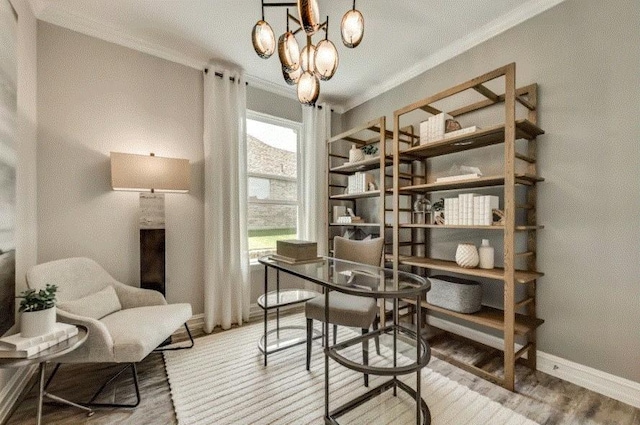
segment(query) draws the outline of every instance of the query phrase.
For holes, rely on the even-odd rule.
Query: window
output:
[[[248,208],[248,241],[250,260],[254,263],[260,256],[275,252],[277,240],[294,239],[298,236],[298,212],[299,208],[298,185],[298,163],[300,124],[270,116],[247,111],[247,144]]]

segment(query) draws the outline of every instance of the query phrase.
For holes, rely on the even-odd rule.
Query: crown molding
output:
[[[250,74],[246,74],[245,77],[250,86],[253,86],[266,91],[288,98],[295,99],[297,100],[297,95],[295,90],[293,87],[287,86],[282,85],[265,80]]]
[[[355,96],[345,103],[331,105],[336,112],[343,113],[396,87],[405,82],[499,34],[563,2],[565,0],[530,0],[519,7],[485,25],[478,30],[448,45],[404,71],[400,72],[378,85],[374,86]],[[28,0],[37,19],[57,25],[87,35],[126,47],[199,70],[206,68],[210,58],[194,57],[178,51],[164,47],[156,43],[127,34],[126,30],[81,15],[58,11],[52,8],[46,0]],[[244,74],[250,85],[269,92],[293,99],[297,98],[295,90],[287,86],[265,80],[253,75]]]
[[[108,25],[100,21],[76,14],[49,9],[44,0],[29,0],[36,17],[40,20],[100,39],[145,53],[199,70],[205,69],[210,62],[210,58],[194,57],[178,51],[164,47],[159,44],[127,34],[125,29]],[[245,79],[251,85],[260,89],[292,99],[297,99],[295,91],[287,86],[267,81],[253,75],[245,74]]]
[[[43,6],[41,0],[30,0],[37,18],[40,20],[119,45],[193,68],[201,70],[206,67],[208,60],[205,58],[195,58],[173,49],[167,48],[153,42],[129,35],[125,29],[109,25],[82,15],[67,12],[63,12]]]
[[[358,106],[445,62],[455,57],[517,25],[561,3],[566,0],[530,0],[517,8],[497,18],[475,31],[457,40],[418,62],[413,66],[396,74],[382,83],[372,87],[353,97],[343,105],[345,112]]]

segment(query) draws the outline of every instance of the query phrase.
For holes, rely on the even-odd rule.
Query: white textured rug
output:
[[[240,328],[196,339],[194,349],[164,353],[167,372],[177,417],[180,424],[248,425],[253,424],[323,424],[324,406],[324,357],[318,340],[314,344],[311,371],[305,369],[305,345],[300,345],[269,356],[268,367],[263,367],[263,358],[256,346],[264,328],[261,322]],[[513,411],[425,367],[422,372],[422,396],[430,408],[433,425],[464,425],[469,424],[504,425],[532,425],[536,423]],[[415,424],[415,405],[412,399],[399,389],[397,398],[389,391],[339,418],[341,424]],[[330,408],[333,409],[368,390],[363,385],[362,374],[346,369],[330,359]],[[284,318],[282,325],[304,324],[304,316],[298,315]],[[370,389],[390,378],[370,375]],[[411,374],[402,380],[415,389],[415,374]],[[353,331],[344,328],[339,335],[339,340]],[[383,349],[383,357],[391,351]]]

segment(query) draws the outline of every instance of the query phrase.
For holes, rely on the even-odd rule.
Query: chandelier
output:
[[[252,35],[253,47],[260,58],[267,59],[273,55],[277,49],[285,82],[290,85],[297,85],[297,97],[301,104],[308,105],[314,105],[318,98],[320,91],[320,80],[326,81],[332,78],[338,67],[338,53],[334,44],[328,38],[329,17],[321,23],[317,0],[298,0],[294,2],[265,3],[265,0],[261,0],[262,12],[262,19],[257,22],[253,28]],[[342,42],[347,48],[355,48],[360,44],[364,33],[364,20],[362,15],[356,8],[356,0],[354,0],[352,9],[345,13],[340,26]],[[276,40],[272,27],[266,22],[264,13],[265,7],[287,7],[286,16],[286,31]],[[302,31],[306,34],[306,45],[301,49],[295,36]],[[314,45],[311,37],[324,30],[324,38]],[[297,7],[298,13],[298,18],[290,14],[288,7]],[[290,20],[299,26],[292,32],[289,27]]]

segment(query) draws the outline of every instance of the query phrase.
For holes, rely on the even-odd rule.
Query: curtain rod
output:
[[[218,72],[215,72],[214,75],[218,77],[223,78],[223,74]],[[229,77],[229,80],[233,82],[235,82],[235,77]],[[204,71],[205,74],[207,74],[209,70],[208,68],[205,68]],[[249,85],[249,83],[247,82],[245,82],[245,85]]]
[[[218,72],[215,72],[214,75],[220,78],[223,78],[223,74]],[[319,109],[323,109],[324,108],[320,105],[313,105]],[[229,79],[230,81],[235,82],[235,78],[233,77],[229,77]],[[208,68],[205,68],[204,71],[205,74],[207,74],[209,70]],[[244,84],[248,86],[250,84],[247,82]],[[334,112],[332,108],[330,112]]]

